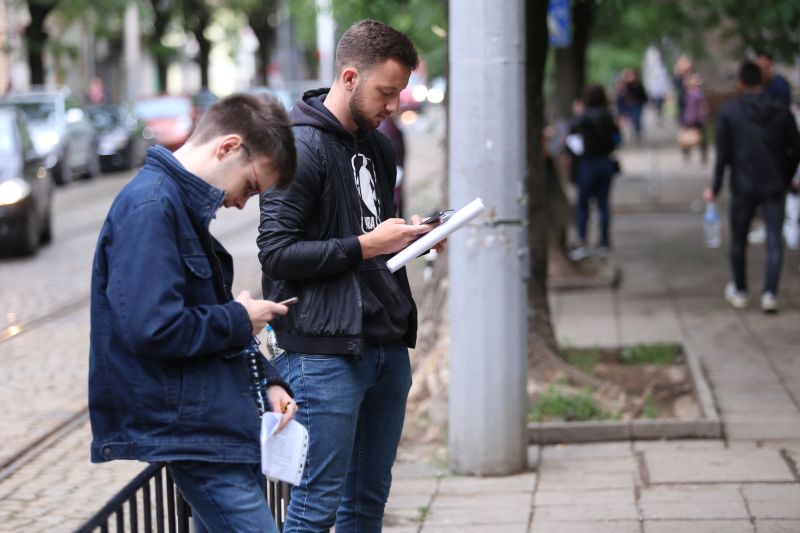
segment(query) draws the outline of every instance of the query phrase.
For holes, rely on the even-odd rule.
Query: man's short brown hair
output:
[[[407,67],[413,71],[419,66],[419,58],[416,48],[407,36],[401,32],[389,26],[377,21],[368,19],[357,23],[350,27],[341,38],[337,46],[335,67],[338,74],[347,66],[354,66],[358,69],[365,72],[386,61],[392,59]]]
[[[252,95],[239,93],[224,98],[213,104],[203,116],[188,141],[201,144],[221,135],[236,134],[242,136],[242,141],[253,154],[268,157],[279,176],[276,187],[280,190],[285,189],[292,181],[296,172],[297,160],[290,120],[283,106],[271,95]]]

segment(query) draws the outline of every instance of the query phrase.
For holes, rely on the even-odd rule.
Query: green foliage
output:
[[[658,409],[655,403],[655,398],[649,393],[645,399],[643,410],[641,415],[646,418],[653,419],[658,418]]]
[[[355,22],[369,18],[383,22],[407,34],[414,44],[427,65],[429,77],[443,75],[446,58],[446,39],[436,34],[435,28],[446,30],[447,26],[446,15],[446,0],[332,0],[334,16],[338,26],[338,34],[340,35]]]
[[[555,386],[550,386],[538,399],[533,409],[529,414],[529,420],[533,422],[540,422],[554,420],[573,421],[602,420],[616,418],[613,414],[606,411],[600,405],[592,396],[590,391],[586,388],[577,394],[571,394],[565,393]]]
[[[596,365],[601,359],[601,353],[599,349],[593,348],[584,349],[571,348],[567,349],[563,349],[562,354],[564,359],[571,364],[579,368],[584,372],[591,373]]]
[[[682,352],[681,344],[661,342],[656,343],[640,344],[631,347],[625,348],[622,352],[621,356],[623,363],[633,365],[651,364],[660,365],[667,365],[672,363]]]

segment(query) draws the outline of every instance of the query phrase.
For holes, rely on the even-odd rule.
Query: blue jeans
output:
[[[587,228],[589,219],[590,199],[595,198],[600,214],[600,237],[599,246],[610,247],[610,220],[611,216],[609,202],[610,193],[614,170],[613,165],[608,156],[591,156],[581,158],[577,160],[576,181],[578,189],[576,212],[578,237],[582,243],[587,244]]]
[[[198,533],[225,533],[229,532],[256,533],[279,533],[275,523],[264,494],[264,477],[260,470],[260,465],[225,463],[214,463],[191,461],[168,462],[167,467],[181,494],[191,507]]]
[[[307,533],[328,532],[335,522],[337,533],[368,533],[381,531],[383,515],[391,484],[391,472],[403,426],[407,396],[412,381],[407,347],[400,343],[372,343],[366,342],[361,357],[287,352],[274,361],[275,366],[293,389],[299,410],[294,418],[308,429],[310,438],[307,464],[300,485],[293,487],[285,525],[284,533]]]

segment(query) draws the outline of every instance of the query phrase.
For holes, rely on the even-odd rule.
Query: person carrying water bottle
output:
[[[747,308],[746,250],[748,231],[756,210],[760,205],[767,231],[767,254],[766,277],[761,298],[761,307],[766,314],[778,311],[777,293],[783,253],[782,233],[785,199],[791,180],[800,161],[800,134],[794,119],[788,109],[763,94],[761,71],[755,63],[746,60],[739,70],[739,97],[723,106],[719,111],[716,141],[717,158],[712,185],[704,190],[705,202],[714,202],[722,187],[725,170],[730,167],[731,175],[730,181],[731,191],[730,216],[731,238],[730,261],[733,279],[725,286],[724,297],[735,309]]]

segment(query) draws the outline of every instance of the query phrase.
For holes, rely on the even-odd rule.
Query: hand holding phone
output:
[[[443,222],[447,220],[454,212],[453,208],[452,209],[444,210],[432,216],[427,218],[420,222],[420,224],[438,224]]]
[[[297,297],[293,297],[288,299],[287,299],[280,302],[276,302],[280,305],[285,305],[287,306],[295,304],[299,302],[299,298]]]

